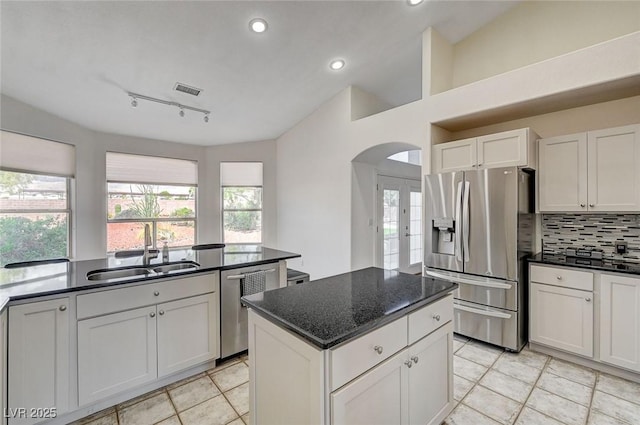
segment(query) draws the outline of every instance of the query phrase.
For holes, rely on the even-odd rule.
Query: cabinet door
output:
[[[479,168],[493,168],[515,166],[527,166],[529,158],[528,139],[528,128],[509,131],[483,136],[477,138],[477,160]]]
[[[640,372],[640,279],[613,275],[601,274],[600,332],[600,361]]]
[[[26,408],[28,414],[29,408],[56,408],[58,414],[66,412],[69,406],[69,316],[68,312],[69,300],[66,298],[9,307],[9,345],[8,408],[15,412],[17,408]],[[36,423],[37,419],[15,417],[9,419],[9,424],[23,424]]]
[[[476,142],[476,138],[471,138],[462,140],[435,145],[432,150],[433,158],[433,174],[464,170],[472,170],[476,168],[477,164]]]
[[[530,340],[536,342],[588,357],[593,357],[593,293],[589,292],[547,285],[532,283],[530,287]]]
[[[640,125],[628,126],[589,132],[588,137],[588,195],[589,211],[640,211]]]
[[[538,190],[539,208],[540,212],[557,211],[587,211],[587,133],[569,135],[539,140],[538,145],[539,162],[538,177]]]
[[[78,378],[79,404],[83,405],[136,386],[155,380],[157,376],[156,321],[156,307],[152,306],[123,312],[101,316],[95,318],[78,321]]]
[[[218,357],[218,323],[219,317],[217,301],[217,292],[157,305],[158,319],[158,376],[161,377],[189,367]]]
[[[408,368],[404,363],[407,359],[407,349],[397,354],[335,392],[331,394],[331,425],[383,425],[394,424],[403,425],[408,423]]]
[[[453,400],[453,359],[452,346],[453,326],[451,322],[409,347],[409,359],[413,364],[409,371],[409,425],[432,425],[440,424],[451,411]]]

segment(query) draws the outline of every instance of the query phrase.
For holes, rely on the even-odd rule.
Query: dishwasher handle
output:
[[[230,280],[240,280],[245,278],[246,276],[246,274],[240,274],[238,275],[231,275],[227,276],[227,279]],[[266,273],[271,273],[276,271],[278,269],[272,268],[274,269],[260,270],[255,270],[254,272],[264,271]]]

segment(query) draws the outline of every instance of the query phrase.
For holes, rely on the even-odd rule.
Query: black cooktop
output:
[[[640,263],[630,262],[608,259],[593,259],[574,257],[569,257],[561,254],[539,253],[528,258],[528,262],[564,266],[584,268],[607,271],[612,271],[640,275]]]

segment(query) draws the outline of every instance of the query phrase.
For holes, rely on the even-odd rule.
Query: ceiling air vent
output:
[[[189,94],[194,96],[198,96],[202,91],[202,89],[197,88],[180,83],[176,83],[174,89],[177,91]]]

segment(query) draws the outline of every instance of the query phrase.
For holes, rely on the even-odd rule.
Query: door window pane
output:
[[[418,263],[422,261],[422,224],[421,220],[422,214],[422,196],[421,192],[410,191],[410,214],[409,221],[410,231],[409,248],[410,264]]]
[[[385,269],[397,269],[399,266],[399,239],[400,219],[399,212],[400,190],[395,190],[385,189],[383,193],[383,256]]]

